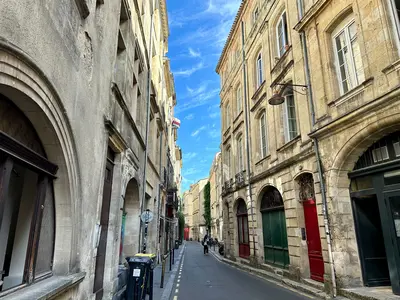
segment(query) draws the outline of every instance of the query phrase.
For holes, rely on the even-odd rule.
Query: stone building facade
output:
[[[221,154],[219,151],[216,155],[211,166],[209,180],[210,184],[211,214],[211,236],[218,239],[220,241],[222,241],[223,218],[222,201],[222,179],[221,181],[222,175]]]
[[[203,206],[204,198],[204,188],[208,181],[208,179],[202,179],[197,182],[191,185],[189,191],[186,191],[183,195],[183,201],[185,209],[185,214],[187,214],[187,219],[185,216],[185,223],[187,223],[189,227],[189,237],[196,241],[201,239],[203,234],[205,234],[205,221],[203,216],[204,212],[204,204]]]
[[[175,194],[179,187],[181,156],[177,155],[172,120],[176,98],[169,63],[165,56],[168,51],[168,21],[165,1],[139,1],[135,0],[101,1],[76,0],[72,1],[36,1],[25,3],[13,0],[5,0],[0,3],[0,161],[0,299],[16,299],[37,293],[42,297],[61,291],[57,299],[120,299],[122,292],[125,257],[141,251],[143,239],[140,235],[140,212],[147,209],[154,213],[154,219],[149,225],[145,251],[155,253],[167,250],[168,245],[165,220],[170,206],[176,207],[176,198],[169,202],[168,194]],[[153,15],[154,31],[150,42],[150,29]],[[149,134],[146,142],[147,120],[149,121]],[[151,86],[146,83],[150,71]],[[147,162],[145,158],[146,146],[148,155]],[[147,119],[147,107],[151,113]]]
[[[221,80],[222,152],[224,184],[223,198],[226,253],[228,258],[252,264],[306,282],[310,279],[324,283],[326,291],[347,293],[350,287],[390,285],[395,294],[399,294],[399,223],[398,219],[399,187],[399,100],[398,96],[399,24],[399,4],[393,0],[377,1],[344,0],[256,1],[242,1],[217,67]],[[242,27],[244,40],[242,49]]]

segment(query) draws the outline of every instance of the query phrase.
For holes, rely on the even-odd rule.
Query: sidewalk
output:
[[[164,279],[164,284],[162,289],[160,286],[161,282],[162,266],[161,260],[154,270],[153,294],[153,300],[169,300],[176,274],[182,257],[184,252],[185,246],[185,241],[177,250],[174,250],[174,264],[172,264],[172,269],[170,272],[170,260],[169,256],[166,260]]]

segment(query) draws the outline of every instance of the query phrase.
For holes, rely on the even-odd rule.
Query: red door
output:
[[[239,256],[244,258],[248,258],[250,255],[249,235],[248,228],[248,218],[247,214],[243,215],[238,215],[237,217],[238,223],[239,251]]]
[[[311,279],[323,282],[324,280],[324,263],[322,255],[321,241],[320,238],[318,220],[315,199],[309,199],[303,202],[304,210],[305,221],[308,251]]]

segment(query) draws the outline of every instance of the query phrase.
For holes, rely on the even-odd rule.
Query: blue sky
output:
[[[174,74],[178,105],[175,110],[175,114],[181,121],[181,127],[178,133],[178,143],[181,147],[183,152],[183,176],[182,191],[186,191],[190,186],[198,180],[209,176],[209,172],[214,156],[219,150],[221,136],[219,100],[220,82],[219,77],[214,71],[240,3],[240,0],[167,0],[169,23],[170,27],[169,50],[168,56],[171,61],[171,67]]]

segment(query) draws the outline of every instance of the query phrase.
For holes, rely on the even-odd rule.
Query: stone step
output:
[[[301,282],[316,289],[323,291],[325,290],[325,287],[323,283],[321,282],[316,281],[311,279],[301,279]]]

